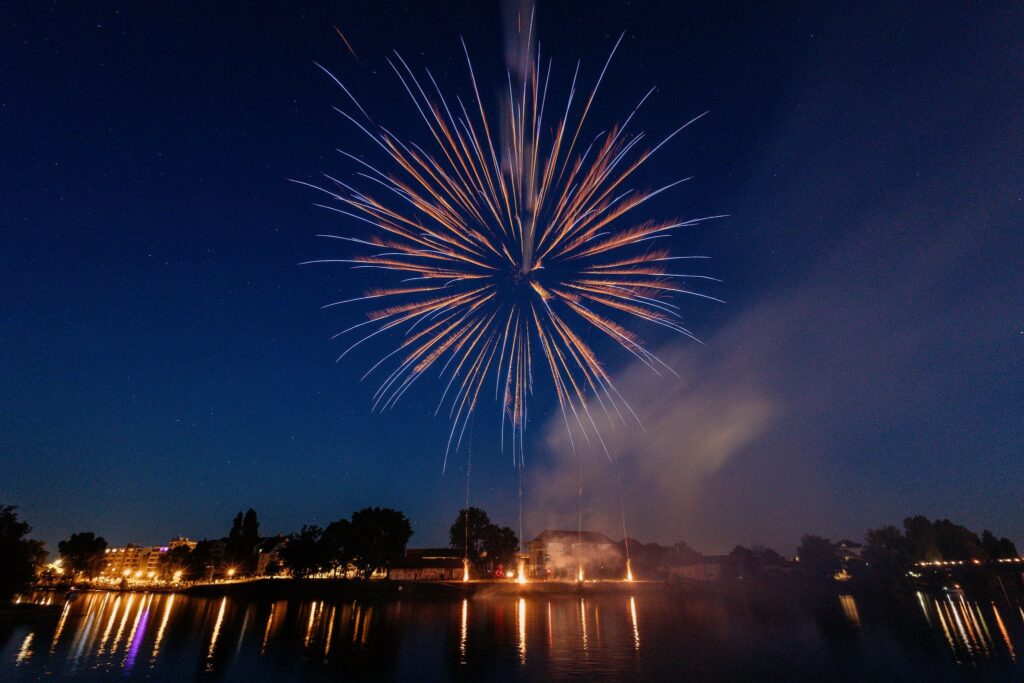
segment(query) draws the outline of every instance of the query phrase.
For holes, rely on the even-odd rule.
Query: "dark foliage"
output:
[[[355,558],[352,524],[348,519],[341,519],[329,524],[324,530],[320,538],[321,552],[325,570],[335,572],[344,571]]]
[[[479,508],[471,507],[460,511],[457,518],[450,528],[449,537],[450,547],[458,551],[473,562],[478,572],[488,573],[500,565],[507,567],[514,565],[519,548],[519,537],[510,527],[502,527],[493,523],[486,512]]]
[[[194,570],[193,563],[193,551],[187,546],[182,545],[171,549],[160,558],[159,563],[159,572],[161,577],[165,580],[172,579],[177,572],[181,572],[181,579],[187,580],[196,578],[197,574]]]
[[[797,550],[801,568],[812,578],[819,580],[828,580],[841,569],[841,562],[831,541],[825,538],[814,535],[804,535]]]
[[[92,578],[98,575],[102,570],[104,564],[107,541],[102,537],[98,537],[92,532],[82,532],[73,534],[67,539],[58,543],[58,550],[65,569],[74,578],[81,576]]]
[[[285,567],[287,567],[293,577],[304,578],[312,574],[322,571],[325,563],[323,548],[320,542],[323,531],[319,526],[311,525],[305,525],[298,533],[292,534],[281,552],[281,559]]]
[[[903,522],[904,532],[892,526],[868,530],[865,537],[864,559],[868,564],[871,576],[887,587],[899,587],[907,584],[909,571],[919,562],[988,560],[1017,557],[1017,550],[1014,543],[1006,538],[997,538],[992,532],[985,530],[980,538],[972,531],[947,519],[929,520],[923,516],[907,517]]]
[[[485,552],[485,546],[489,530],[492,525],[488,515],[484,510],[474,507],[470,507],[460,510],[457,518],[450,528],[449,539],[451,548],[458,550],[462,555],[473,561],[478,560]]]
[[[364,577],[369,577],[375,570],[388,570],[392,562],[403,555],[407,544],[413,533],[408,519],[399,511],[389,508],[369,507],[352,514],[351,522],[352,548],[355,563]]]
[[[27,523],[18,519],[15,506],[0,506],[0,604],[5,604],[17,593],[23,591],[32,583],[37,569],[45,561],[46,553],[42,542],[26,538],[32,529]]]
[[[233,521],[231,529],[226,540],[226,559],[236,570],[240,574],[251,574],[255,568],[255,559],[254,552],[261,539],[259,535],[259,524],[256,512],[250,507],[244,514],[239,510]]]

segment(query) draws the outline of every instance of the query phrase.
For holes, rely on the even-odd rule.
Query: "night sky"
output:
[[[299,262],[343,254],[316,234],[358,231],[352,220],[311,206],[319,197],[288,179],[317,181],[322,171],[346,178],[358,170],[334,148],[375,153],[331,107],[349,103],[314,61],[334,71],[379,119],[407,139],[425,140],[425,130],[384,59],[395,49],[417,67],[430,67],[449,93],[470,93],[459,38],[464,37],[493,107],[504,79],[501,11],[487,2],[402,4],[379,1],[302,11],[290,2],[255,9],[247,3],[8,3],[0,15],[0,502],[16,504],[50,548],[73,531],[94,530],[116,545],[224,535],[236,510],[255,507],[268,534],[329,522],[368,504],[398,507],[414,521],[413,545],[442,544],[465,495],[465,447],[441,474],[448,422],[432,414],[442,383],[426,380],[383,416],[369,410],[376,382],[358,380],[385,345],[334,363],[343,346],[331,336],[361,319],[359,310],[320,307],[363,290],[370,281],[338,265],[298,266]],[[791,553],[803,532],[860,539],[865,529],[921,513],[1024,540],[1024,32],[1024,11],[1018,3],[753,4],[547,2],[537,9],[538,36],[563,93],[579,58],[585,83],[592,82],[620,32],[626,35],[593,108],[591,134],[625,116],[652,84],[659,89],[636,123],[657,138],[703,111],[711,112],[660,152],[639,180],[653,187],[688,175],[695,178],[649,204],[651,217],[729,216],[675,236],[674,252],[713,256],[699,271],[725,280],[703,290],[728,302],[684,301],[686,320],[703,343],[639,330],[676,368],[679,378],[641,373],[620,349],[597,346],[647,430],[626,426],[608,438],[626,465],[616,474],[586,451],[585,524],[620,538],[616,477],[621,475],[631,535],[658,541],[684,540],[704,552],[761,542]],[[550,386],[540,383],[532,407],[526,463],[527,537],[550,525],[575,524],[575,468]],[[475,420],[470,500],[503,524],[516,525],[516,472],[498,437],[499,410],[487,401]],[[343,30],[359,59],[346,50],[334,27]]]

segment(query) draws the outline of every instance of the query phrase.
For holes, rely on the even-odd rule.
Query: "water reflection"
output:
[[[228,598],[225,597],[220,600],[220,605],[217,616],[210,639],[209,646],[207,653],[207,669],[212,670],[213,666],[213,662],[217,641],[219,637],[221,628],[223,621]]]
[[[168,621],[175,601],[176,596],[172,594],[166,600],[163,609],[163,615],[154,641],[151,659],[151,663],[159,656],[160,644],[163,639],[167,626]]]
[[[851,625],[858,627],[861,625],[859,613],[857,607],[856,602],[852,595],[844,594],[839,596],[839,599],[843,613]]]
[[[28,660],[32,656],[31,645],[35,633],[30,632],[25,638],[20,647],[16,659],[16,664],[20,665]]]
[[[526,639],[527,635],[526,614],[526,601],[524,597],[519,597],[517,614],[518,636],[518,649],[521,662],[525,662],[526,656]]]
[[[1005,645],[1007,648],[1012,661],[1016,661],[1015,649],[1014,648],[1008,632],[999,612],[994,603],[991,604],[992,611]]]
[[[629,610],[634,642],[634,649],[639,653],[640,643],[640,638],[637,617],[636,602],[635,597],[630,596],[629,601]]]
[[[580,609],[581,631],[582,646],[583,648],[584,654],[589,654],[587,627],[587,621],[586,604],[585,600],[581,598],[579,602]]]
[[[150,594],[140,606],[131,631],[127,639],[127,653],[124,658],[122,668],[129,672],[133,667],[144,637],[149,617],[149,609],[153,596]]]
[[[669,679],[684,677],[706,678],[726,669],[733,678],[753,677],[768,657],[792,679],[809,678],[833,665],[861,672],[928,672],[939,678],[958,667],[999,666],[1021,674],[1017,654],[1024,632],[1024,618],[1017,604],[970,600],[960,592],[933,596],[919,593],[898,625],[878,616],[879,609],[848,593],[810,611],[798,602],[702,595],[667,595],[641,591],[637,594],[589,593],[585,596],[485,595],[448,602],[275,601],[243,602],[229,598],[202,599],[179,594],[89,593],[65,602],[49,622],[0,629],[0,680],[9,676],[106,678],[111,676],[186,680],[209,677],[227,680],[285,680],[297,678],[401,679],[594,677]],[[807,626],[817,623],[819,639],[807,638]],[[53,593],[34,600],[54,603]]]
[[[469,601],[467,597],[462,600],[459,646],[459,663],[463,665],[466,664],[466,651],[468,635],[468,617]]]
[[[985,602],[968,600],[962,593],[954,592],[939,598],[928,599],[920,592],[917,596],[927,624],[937,624],[952,655],[959,662],[973,662],[1007,656],[1012,663],[1017,661],[1014,639],[1011,635],[1011,628],[1015,627],[1019,641],[1022,620],[1017,620],[1013,627],[1008,627],[1003,611],[994,601]],[[1014,614],[1011,609],[1007,616]]]

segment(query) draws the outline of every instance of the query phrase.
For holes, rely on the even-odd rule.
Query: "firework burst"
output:
[[[578,95],[579,64],[566,96],[550,96],[551,63],[542,71],[538,51],[529,50],[515,78],[509,70],[505,102],[492,112],[486,107],[464,42],[472,99],[447,98],[428,69],[419,77],[397,53],[389,62],[429,133],[429,145],[405,141],[375,122],[346,87],[331,75],[355,107],[354,112],[337,111],[378,146],[384,162],[379,166],[342,151],[359,166],[358,187],[327,175],[325,186],[309,185],[329,195],[334,203],[320,205],[372,226],[368,237],[326,235],[358,246],[357,254],[341,259],[322,259],[308,263],[346,263],[357,269],[380,269],[395,276],[393,283],[329,305],[371,303],[367,319],[337,334],[362,333],[338,358],[375,337],[391,339],[388,352],[368,369],[367,376],[385,366],[373,407],[382,410],[393,406],[420,377],[435,371],[445,384],[436,410],[447,410],[452,423],[446,453],[458,448],[470,419],[483,397],[491,392],[503,408],[502,433],[509,424],[513,455],[520,468],[528,398],[533,393],[535,372],[545,372],[552,381],[570,437],[577,425],[585,438],[600,438],[599,421],[619,422],[632,412],[582,331],[589,326],[653,369],[667,368],[647,347],[628,321],[658,326],[692,337],[681,321],[677,295],[708,297],[685,286],[686,280],[714,278],[675,272],[672,264],[683,259],[656,245],[663,237],[712,217],[683,220],[656,220],[638,217],[641,205],[687,178],[652,190],[631,189],[629,180],[650,157],[700,115],[645,150],[643,134],[627,132],[631,120],[653,91],[647,92],[625,120],[586,142],[583,126],[618,42],[586,99]]]

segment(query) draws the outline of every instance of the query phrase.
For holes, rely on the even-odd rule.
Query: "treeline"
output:
[[[34,581],[37,569],[45,562],[47,555],[43,542],[27,538],[31,530],[30,525],[18,518],[16,506],[0,505],[0,607],[6,604],[17,594],[22,591]]]
[[[867,530],[863,544],[850,548],[845,542],[835,543],[824,537],[809,534],[802,537],[795,560],[791,562],[770,548],[736,546],[726,558],[724,564],[724,577],[730,579],[763,579],[796,574],[805,579],[826,581],[838,577],[850,580],[873,583],[892,589],[904,588],[920,577],[920,563],[958,561],[983,563],[994,560],[1018,557],[1017,547],[1010,539],[998,536],[986,529],[980,536],[966,527],[945,519],[930,520],[922,515],[905,518],[901,529],[893,525]]]
[[[874,575],[887,585],[895,586],[905,581],[909,573],[918,563],[942,561],[987,561],[1018,557],[1018,551],[1014,543],[1007,538],[1000,538],[988,530],[984,530],[980,537],[974,532],[947,519],[929,521],[926,517],[920,515],[904,519],[902,530],[892,525],[868,530],[865,536],[863,557]]]
[[[634,571],[648,578],[665,578],[674,574],[672,568],[713,561],[721,566],[721,578],[728,580],[762,580],[790,575],[825,582],[836,577],[901,589],[922,578],[919,564],[950,561],[981,562],[1018,557],[1014,542],[985,529],[980,535],[947,519],[930,520],[920,515],[904,519],[901,529],[893,525],[867,530],[863,544],[839,543],[814,535],[803,536],[794,561],[769,548],[736,546],[728,556],[708,559],[682,542],[669,547],[624,538],[619,549],[628,552]],[[237,513],[226,536],[190,544],[181,542],[160,557],[157,574],[150,579],[188,581],[286,573],[298,578],[320,575],[367,578],[374,574],[387,575],[394,563],[402,559],[413,532],[409,519],[401,512],[392,508],[368,507],[322,527],[308,524],[292,534],[263,537],[255,510]],[[108,541],[92,532],[76,532],[57,544],[62,565],[58,570],[44,564],[48,555],[42,542],[29,538],[31,526],[19,518],[15,506],[0,505],[0,605],[39,579],[52,582],[95,578],[103,571],[107,560]],[[511,528],[493,523],[485,511],[473,507],[461,510],[449,530],[449,553],[469,560],[477,577],[497,575],[514,565],[521,541]]]
[[[293,534],[262,537],[257,513],[252,508],[236,515],[226,536],[190,543],[183,541],[161,555],[154,575],[145,575],[144,579],[183,582],[250,576],[257,573],[272,576],[285,572],[299,578],[317,574],[332,573],[338,576],[369,576],[377,572],[387,573],[391,563],[402,557],[413,532],[408,518],[401,511],[380,507],[367,507],[323,527],[307,524]],[[49,583],[95,579],[102,573],[109,559],[107,540],[93,532],[76,532],[58,543],[59,568],[45,564],[48,554],[42,542],[28,538],[32,527],[18,518],[15,506],[0,506],[0,603],[6,602],[37,580]],[[135,580],[135,576],[125,576],[124,581]]]
[[[339,519],[323,528],[313,525],[303,526],[299,532],[288,537],[283,544],[279,553],[283,565],[293,577],[303,578],[313,574],[329,573],[339,576],[347,576],[351,573],[367,579],[375,572],[382,571],[386,574],[393,562],[401,558],[413,533],[409,520],[399,511],[390,508],[370,507],[353,513],[349,519]]]
[[[401,557],[413,533],[410,522],[402,512],[389,508],[369,507],[352,513],[349,518],[339,519],[325,526],[305,525],[295,533],[261,538],[256,513],[252,510],[238,514],[227,537],[215,541],[205,540],[198,542],[194,550],[182,545],[166,553],[162,559],[165,575],[178,572],[182,580],[192,580],[250,576],[259,573],[266,576],[275,576],[285,571],[294,577],[301,578],[321,574],[368,577],[379,570],[386,573],[392,562]],[[267,561],[260,567],[260,555],[266,555]]]
[[[473,564],[475,576],[491,576],[503,571],[514,564],[519,547],[519,537],[510,527],[503,527],[491,522],[488,514],[484,510],[474,507],[461,509],[449,532],[449,545],[459,556],[467,558]]]

